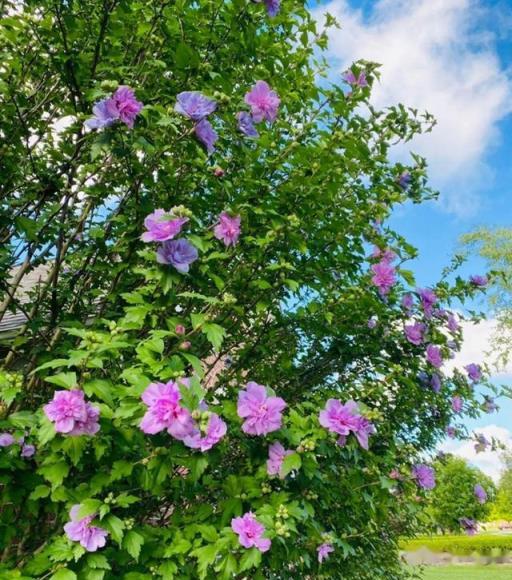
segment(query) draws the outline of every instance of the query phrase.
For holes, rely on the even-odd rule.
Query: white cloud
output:
[[[507,378],[512,377],[512,361],[504,368],[496,368],[495,363],[496,358],[492,353],[492,337],[496,331],[497,321],[492,319],[483,320],[476,324],[469,321],[461,321],[464,339],[461,350],[456,354],[455,358],[445,362],[443,370],[449,373],[455,368],[462,369],[466,365],[472,363],[489,366],[489,371],[493,377]]]
[[[324,12],[332,13],[341,24],[342,30],[330,29],[330,57],[334,62],[337,73],[343,71],[351,62],[362,58],[382,63],[382,80],[374,86],[372,100],[376,106],[386,106],[402,102],[406,105],[428,110],[437,117],[438,123],[432,133],[420,137],[406,147],[426,156],[429,161],[434,185],[451,192],[445,199],[445,207],[461,216],[475,211],[478,206],[478,190],[489,185],[493,173],[485,161],[485,155],[499,139],[498,122],[512,111],[512,82],[503,69],[493,45],[493,32],[479,29],[483,8],[481,0],[376,0],[369,15],[350,7],[348,0],[334,0],[327,5],[316,9],[315,16],[322,22]]]
[[[482,453],[476,453],[473,441],[461,441],[447,440],[441,447],[442,451],[453,454],[468,460],[471,464],[480,469],[497,483],[504,467],[500,458],[502,451],[486,451]],[[510,431],[502,427],[494,425],[489,425],[484,427],[475,429],[475,431],[484,435],[488,439],[494,438],[504,444],[508,449],[512,449],[512,435]]]

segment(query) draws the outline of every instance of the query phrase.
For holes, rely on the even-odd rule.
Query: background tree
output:
[[[455,418],[450,398],[463,395],[465,412],[477,417],[483,406],[465,372],[447,378],[437,366],[462,344],[460,329],[445,330],[450,320],[446,309],[472,295],[475,289],[467,280],[443,278],[429,290],[418,291],[406,263],[417,251],[385,224],[395,205],[429,199],[425,160],[413,155],[408,165],[388,161],[390,147],[432,127],[432,118],[400,105],[379,111],[368,102],[379,67],[364,60],[354,64],[343,85],[327,83],[328,67],[320,55],[327,41],[302,1],[288,0],[276,15],[276,2],[155,0],[30,0],[1,2],[0,233],[0,319],[11,313],[25,322],[7,346],[1,371],[0,528],[2,575],[75,580],[174,578],[401,578],[407,575],[398,558],[398,538],[415,533],[421,482],[410,468],[435,447]],[[237,402],[248,381],[256,381],[287,402],[282,418],[268,436],[248,434]],[[141,241],[148,214],[172,208],[172,217],[183,219],[180,249]],[[281,103],[264,111],[267,121],[248,104],[256,81],[267,81]],[[217,107],[199,115],[176,106],[188,91],[199,91]],[[242,218],[238,243],[229,245],[216,233],[221,214]],[[217,440],[194,447],[175,428],[179,423]],[[347,404],[338,418],[318,419],[330,398]],[[85,128],[94,113],[107,122],[113,110],[119,117],[102,128]],[[266,417],[279,401],[254,403],[253,412]],[[415,318],[421,338],[408,339],[403,329]],[[226,426],[226,432],[208,430],[214,413]],[[244,546],[233,527],[251,526]],[[157,429],[150,411],[169,424],[169,432]],[[152,228],[164,227],[165,218],[153,215]],[[41,283],[24,284],[36,271],[42,276]],[[401,488],[397,491],[390,473],[398,473]],[[128,102],[125,85],[135,90]]]
[[[486,261],[489,268],[493,273],[491,277],[489,290],[487,294],[490,308],[496,317],[498,325],[493,337],[493,342],[498,366],[504,366],[510,361],[512,340],[512,229],[503,227],[493,229],[481,228],[462,237],[462,242],[466,249],[479,255]]]
[[[503,457],[503,461],[505,468],[500,478],[497,488],[496,497],[491,507],[490,520],[503,520],[512,521],[512,457],[510,453],[506,453]]]
[[[461,527],[459,522],[461,518],[469,518],[480,522],[485,521],[490,511],[490,507],[495,495],[495,486],[492,480],[479,469],[469,465],[465,459],[449,455],[435,462],[437,484],[430,496],[428,512],[432,515],[435,526],[445,531],[459,531]],[[475,496],[475,488],[477,484],[482,486],[489,497],[485,503],[480,503]]]

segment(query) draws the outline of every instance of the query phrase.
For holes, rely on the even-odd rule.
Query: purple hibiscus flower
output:
[[[180,405],[181,395],[178,384],[173,381],[166,383],[151,383],[142,394],[141,398],[148,408],[140,424],[141,430],[147,434],[156,434],[165,429],[173,437],[179,440],[183,440],[188,437],[192,437],[196,436],[197,430],[193,419],[189,411]]]
[[[265,527],[259,522],[257,520],[252,512],[247,512],[241,517],[233,518],[231,521],[231,528],[239,537],[239,541],[242,546],[249,549],[250,548],[255,547],[261,552],[265,552],[269,550],[271,546],[271,540],[263,537],[264,532],[265,534]]]
[[[412,310],[414,303],[414,299],[412,294],[408,293],[402,297],[402,299],[401,303],[403,308],[408,311]]]
[[[162,209],[158,209],[144,219],[144,225],[147,231],[142,234],[141,239],[145,242],[163,242],[171,239],[179,234],[184,224],[188,222],[188,218],[184,217],[177,217],[172,214],[172,212],[167,212]]]
[[[238,128],[241,133],[250,138],[258,138],[259,134],[257,130],[254,125],[252,117],[250,113],[243,111],[236,114],[238,122]]]
[[[342,77],[345,82],[353,87],[357,86],[361,88],[369,86],[366,78],[366,74],[363,70],[356,76],[353,71],[350,69],[344,73]]]
[[[471,284],[477,287],[483,287],[487,286],[488,282],[488,280],[487,276],[483,275],[472,275],[471,277],[470,275],[470,280]]]
[[[347,436],[351,433],[355,435],[359,443],[364,449],[368,449],[368,437],[375,432],[374,425],[359,413],[359,408],[356,402],[352,401],[343,404],[337,399],[328,399],[325,409],[320,412],[319,417],[320,424],[331,432],[335,433],[339,435],[338,444],[342,446],[345,444]]]
[[[428,344],[426,351],[426,358],[428,363],[437,368],[441,367],[443,363],[443,360],[440,347],[432,344]]]
[[[371,269],[373,273],[371,280],[374,285],[378,288],[379,293],[383,296],[387,295],[396,281],[396,272],[394,266],[386,260],[383,260],[378,263],[371,266]]]
[[[423,341],[423,334],[426,328],[425,324],[418,322],[413,323],[415,324],[410,325],[406,325],[404,329],[407,340],[411,343],[415,345],[420,345]]]
[[[480,484],[476,484],[474,487],[474,493],[475,497],[480,504],[485,504],[487,500],[487,493],[485,489]]]
[[[434,488],[436,484],[435,481],[435,470],[431,467],[424,464],[416,464],[412,469],[412,476],[416,481],[417,485],[422,488],[429,490]]]
[[[197,91],[185,91],[177,95],[177,101],[175,107],[175,111],[197,122],[202,120],[216,110],[216,102]]]
[[[491,442],[482,434],[475,434],[475,443],[474,447],[476,452],[479,453],[484,452],[491,446]]]
[[[9,433],[1,433],[0,436],[0,447],[7,447],[12,445],[16,442],[15,441],[14,437]]]
[[[264,0],[265,6],[266,4],[267,13],[270,17],[274,17],[279,13],[281,0]]]
[[[56,391],[52,400],[44,406],[44,411],[48,419],[54,423],[56,432],[63,433],[70,436],[89,435],[93,435],[99,431],[100,427],[98,423],[99,413],[99,409],[93,406],[85,400],[83,391],[76,389],[70,390]]]
[[[456,317],[452,314],[449,314],[447,320],[447,326],[450,332],[453,333],[457,332],[459,329],[459,324]]]
[[[489,397],[486,396],[483,404],[485,409],[486,413],[492,413],[498,410],[498,406],[495,402],[493,398]]]
[[[196,124],[194,131],[197,138],[205,147],[209,155],[215,151],[215,144],[218,139],[218,135],[211,124],[207,119],[203,119]]]
[[[469,378],[474,382],[478,382],[482,377],[482,374],[480,365],[474,363],[470,363],[464,367],[467,373]]]
[[[461,526],[467,534],[467,535],[472,536],[476,534],[477,530],[477,523],[474,519],[464,517],[459,519],[459,522]]]
[[[35,453],[36,449],[34,445],[30,444],[22,444],[21,452],[21,456],[24,458],[28,458],[33,456]]]
[[[405,190],[408,189],[412,181],[412,177],[409,171],[405,170],[399,176],[397,181],[400,187]]]
[[[114,93],[112,97],[116,108],[119,114],[119,119],[130,128],[133,128],[135,119],[142,109],[144,104],[136,100],[134,92],[132,89],[126,86],[120,86]]]
[[[416,291],[420,299],[424,313],[427,319],[432,316],[434,306],[438,300],[436,294],[432,290],[427,288],[428,289],[417,289]]]
[[[452,408],[455,413],[459,413],[462,411],[463,407],[463,400],[460,396],[456,395],[452,397],[451,404]]]
[[[80,509],[80,503],[71,507],[70,514],[71,521],[64,525],[64,529],[67,536],[70,540],[79,542],[81,546],[85,548],[88,552],[93,552],[106,545],[106,539],[108,532],[102,528],[90,524],[94,519],[96,515],[90,515],[79,520],[78,513]]]
[[[225,435],[227,431],[227,425],[216,413],[210,413],[204,434],[198,429],[194,435],[186,436],[183,440],[184,444],[189,447],[195,449],[199,449],[203,452],[207,451],[217,444]]]
[[[363,449],[368,450],[369,446],[369,436],[375,434],[376,430],[373,424],[365,417],[359,415],[357,418],[357,422],[356,427],[354,431],[356,438]]]
[[[198,251],[189,241],[183,238],[166,241],[157,249],[157,261],[162,264],[170,264],[176,268],[181,273],[188,273],[190,266],[198,257]]]
[[[240,391],[238,398],[237,411],[239,417],[243,419],[242,429],[246,434],[253,435],[265,435],[281,428],[282,418],[282,412],[286,406],[285,402],[281,397],[267,396],[267,391],[265,387],[254,382],[248,382],[245,390]]]
[[[372,258],[379,258],[383,261],[390,263],[396,260],[397,254],[392,250],[388,248],[384,249],[379,248],[378,246],[374,246],[372,254]]]
[[[317,547],[318,561],[320,564],[324,561],[323,560],[328,558],[330,553],[334,552],[334,547],[329,543],[324,543]]]
[[[280,8],[280,4],[281,0],[263,0],[267,10],[267,14],[271,17],[275,17],[278,13]],[[251,0],[255,3],[260,3],[263,1],[261,0]]]
[[[111,97],[98,102],[93,108],[94,117],[86,121],[86,126],[92,129],[102,128],[110,125],[118,120],[126,124],[129,128],[133,128],[135,120],[137,116],[143,108],[143,104],[136,99],[133,90],[126,86],[120,86]]]
[[[450,438],[455,438],[457,432],[455,427],[453,426],[447,426],[445,431],[446,435]]]
[[[441,383],[441,378],[437,373],[433,373],[431,377],[429,382],[430,386],[435,393],[439,393],[441,389],[442,384]]]
[[[320,412],[319,417],[319,421],[321,425],[330,431],[344,437],[348,436],[352,432],[356,430],[358,425],[358,407],[356,402],[352,401],[343,404],[337,399],[328,399],[325,409]]]
[[[372,316],[372,317],[368,319],[367,326],[369,329],[373,329],[377,327],[378,323],[378,319],[376,316]]]
[[[240,227],[241,219],[240,215],[232,216],[225,212],[222,212],[219,217],[219,221],[214,228],[214,234],[215,238],[224,242],[225,246],[236,245],[240,234]]]
[[[280,100],[276,92],[270,89],[270,86],[264,81],[258,80],[249,92],[245,95],[244,100],[251,108],[252,119],[256,123],[266,120],[270,122],[274,121],[277,115]]]
[[[93,117],[85,121],[85,126],[91,129],[97,129],[109,126],[119,119],[119,116],[112,98],[108,98],[97,102],[93,107]]]
[[[293,453],[293,450],[286,450],[280,442],[274,442],[269,448],[269,456],[267,462],[267,472],[269,476],[277,475],[281,479],[284,477],[282,473],[282,467],[285,457]]]

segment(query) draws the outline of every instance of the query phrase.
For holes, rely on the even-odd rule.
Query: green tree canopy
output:
[[[510,453],[506,453],[503,457],[505,468],[500,478],[497,488],[496,496],[492,506],[490,518],[494,520],[502,519],[512,521],[512,457]]]
[[[441,459],[435,462],[437,484],[430,496],[430,504],[428,510],[432,516],[435,526],[444,530],[457,531],[461,530],[460,518],[468,518],[478,521],[485,521],[489,513],[491,504],[495,494],[495,486],[492,480],[479,469],[469,465],[465,459],[450,455],[446,455]],[[475,496],[475,485],[481,485],[488,495],[488,500],[484,503],[480,503]]]

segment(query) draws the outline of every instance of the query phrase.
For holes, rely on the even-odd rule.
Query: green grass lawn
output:
[[[504,565],[476,566],[470,565],[460,565],[456,566],[443,566],[426,568],[424,576],[424,580],[512,580],[512,566]]]

